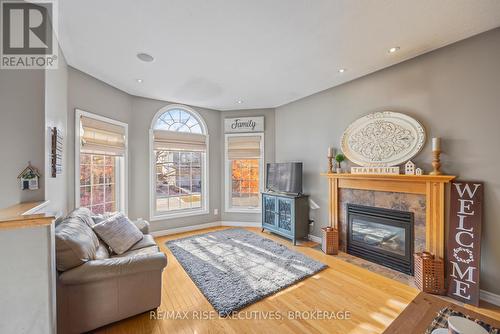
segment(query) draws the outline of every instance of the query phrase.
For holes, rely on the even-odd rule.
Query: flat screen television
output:
[[[293,162],[291,163],[268,163],[266,170],[266,189],[270,191],[299,194],[302,193],[302,162]]]

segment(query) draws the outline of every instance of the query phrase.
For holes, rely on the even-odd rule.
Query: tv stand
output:
[[[298,194],[286,194],[274,192],[262,192],[262,232],[266,229],[289,239],[296,245],[296,240],[302,238],[307,238],[309,227],[309,210],[308,195]]]

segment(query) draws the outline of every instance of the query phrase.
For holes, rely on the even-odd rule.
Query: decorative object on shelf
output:
[[[420,168],[416,168],[415,171],[415,175],[421,176],[422,174],[423,176],[423,170]]]
[[[410,159],[405,165],[405,175],[415,175],[415,163],[413,163]]]
[[[448,251],[447,256],[449,272],[448,297],[449,296],[462,302],[478,306],[480,294],[480,259],[481,241],[482,209],[484,194],[484,184],[480,182],[455,181],[451,183],[450,206],[449,232],[448,241]]]
[[[335,157],[335,159],[338,165],[337,166],[337,170],[336,168],[337,173],[342,173],[341,163],[345,160],[345,155],[341,153],[338,153]]]
[[[322,228],[322,250],[325,254],[332,255],[337,255],[338,253],[339,247],[339,243],[338,230],[329,226],[328,227]]]
[[[28,166],[18,175],[18,179],[20,180],[20,186],[21,190],[35,190],[39,189],[39,179],[41,175],[37,168],[33,167],[30,162],[28,162]]]
[[[55,178],[58,174],[62,174],[62,163],[63,141],[63,137],[61,131],[54,127],[50,130],[52,131],[51,154],[51,176]]]
[[[225,133],[243,133],[260,132],[264,132],[264,116],[255,116],[251,117],[224,118],[224,129]]]
[[[332,173],[334,172],[333,167],[334,151],[333,147],[328,147],[328,151],[327,156],[329,164],[329,166],[328,173]]]
[[[416,287],[424,292],[428,293],[441,295],[445,294],[444,277],[444,261],[440,258],[435,258],[435,256],[428,252],[414,253],[414,278]]]
[[[361,166],[395,166],[403,163],[418,154],[424,145],[426,136],[423,126],[416,120],[411,117],[401,113],[386,111],[369,114],[356,120],[345,130],[341,140],[342,150],[349,160]]]
[[[432,138],[432,146],[433,162],[432,160],[433,171],[429,174],[432,175],[441,175],[442,173],[440,170],[441,165],[440,161],[441,147],[441,139],[439,138]]]
[[[400,173],[400,167],[351,167],[351,174],[369,174],[388,175],[399,175]]]

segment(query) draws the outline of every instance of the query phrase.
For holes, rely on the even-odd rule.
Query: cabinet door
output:
[[[264,213],[263,222],[265,225],[269,225],[275,227],[276,227],[276,218],[277,214],[276,205],[276,198],[272,196],[263,195],[263,201]]]
[[[293,227],[292,216],[293,218],[293,199],[283,198],[277,198],[278,214],[278,228],[283,231],[291,235],[292,235]]]

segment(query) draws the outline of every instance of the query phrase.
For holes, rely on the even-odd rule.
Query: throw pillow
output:
[[[143,238],[142,232],[122,213],[118,213],[110,217],[93,226],[93,229],[98,236],[117,254],[122,254],[132,247],[132,246]]]

